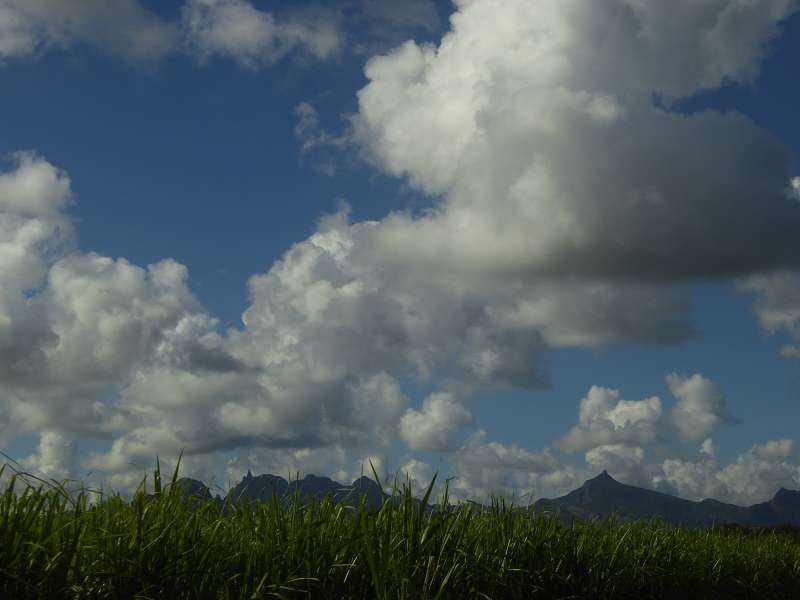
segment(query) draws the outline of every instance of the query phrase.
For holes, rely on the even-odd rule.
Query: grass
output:
[[[398,501],[385,503],[379,512],[369,512],[363,503],[354,510],[328,500],[306,503],[281,499],[220,512],[218,505],[182,497],[176,486],[162,485],[160,470],[156,468],[152,493],[147,495],[146,480],[130,501],[113,494],[91,504],[89,491],[68,493],[63,485],[39,483],[35,488],[14,474],[0,499],[0,598],[256,599],[261,598],[615,598],[800,598],[800,542],[789,534],[722,529],[691,531],[653,523],[614,525],[575,523],[568,527],[549,517],[494,501],[490,507],[447,505],[446,487],[440,509],[426,515],[405,486]]]

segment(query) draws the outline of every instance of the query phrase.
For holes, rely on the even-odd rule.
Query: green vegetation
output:
[[[394,598],[800,598],[800,540],[786,533],[721,530],[690,531],[651,523],[616,525],[560,524],[557,520],[496,502],[490,507],[447,505],[426,515],[421,502],[414,502],[407,487],[397,502],[386,502],[378,512],[369,512],[363,503],[354,510],[328,500],[310,503],[274,501],[222,511],[216,503],[183,497],[176,485],[163,485],[157,469],[150,495],[144,484],[129,502],[114,494],[92,505],[86,492],[70,494],[60,485],[29,487],[14,474],[0,500],[0,598],[37,598]]]

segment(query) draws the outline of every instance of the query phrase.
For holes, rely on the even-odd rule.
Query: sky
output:
[[[372,468],[423,488],[437,472],[457,499],[555,497],[605,469],[620,481],[679,495],[748,504],[767,500],[781,487],[800,489],[800,136],[799,3],[792,0],[559,0],[369,0],[271,2],[250,0],[0,0],[0,449],[27,472],[130,492],[158,459],[169,468],[183,451],[181,472],[225,489],[247,473],[322,474],[347,483]]]

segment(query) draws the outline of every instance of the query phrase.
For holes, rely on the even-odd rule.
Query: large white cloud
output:
[[[72,196],[68,175],[33,153],[19,153],[13,156],[12,170],[0,174],[0,352],[0,404],[4,416],[3,429],[20,433],[40,431],[45,447],[46,436],[62,436],[67,444],[70,436],[108,436],[127,425],[126,416],[119,412],[113,399],[133,372],[149,361],[163,334],[200,307],[186,285],[186,268],[167,259],[143,269],[124,261],[76,251],[70,221],[64,211]]]
[[[741,114],[707,111],[690,115],[675,114],[652,103],[654,93],[684,96],[729,80],[751,81],[780,19],[790,13],[794,3],[782,0],[747,5],[729,0],[678,3],[665,17],[658,3],[619,0],[547,2],[511,1],[476,0],[458,3],[451,30],[436,48],[409,43],[367,63],[368,84],[359,93],[359,111],[352,122],[369,160],[427,192],[445,196],[434,212],[420,219],[396,218],[386,221],[382,245],[418,263],[501,272],[521,278],[539,276],[673,281],[751,272],[799,261],[800,206],[788,197],[791,159],[788,149]]]

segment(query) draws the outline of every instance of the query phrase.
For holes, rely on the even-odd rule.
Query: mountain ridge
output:
[[[622,483],[614,479],[605,470],[574,490],[558,498],[537,500],[532,507],[534,512],[552,513],[564,520],[576,519],[589,520],[614,518],[625,521],[660,519],[667,523],[692,527],[706,527],[718,524],[734,524],[752,526],[800,525],[800,490],[791,490],[781,487],[770,500],[746,506],[727,503],[711,498],[695,501],[658,491]],[[213,499],[222,505],[261,501],[271,501],[274,493],[278,498],[298,496],[301,500],[318,499],[329,496],[336,502],[346,501],[355,506],[366,496],[367,509],[376,510],[391,496],[385,493],[373,479],[363,476],[355,480],[349,485],[343,485],[329,478],[309,474],[303,478],[289,481],[277,475],[265,474],[254,476],[249,470],[242,481],[228,491],[224,498],[212,495],[208,487],[201,481],[189,478],[179,478],[176,483],[186,495],[202,499]]]
[[[271,502],[274,495],[279,499],[287,497],[291,498],[297,496],[303,501],[322,498],[329,496],[336,502],[348,501],[355,506],[365,497],[367,509],[377,510],[389,495],[385,494],[376,482],[367,477],[363,476],[355,480],[349,485],[343,485],[327,477],[310,474],[301,479],[287,480],[280,476],[271,474],[263,474],[255,476],[248,470],[242,481],[228,491],[223,498],[218,495],[214,496],[209,488],[201,481],[186,477],[177,479],[176,484],[184,495],[203,500],[213,499],[221,505],[230,505],[254,502]]]
[[[577,518],[582,520],[615,518],[623,521],[660,519],[668,523],[693,527],[704,527],[726,523],[756,526],[773,526],[783,524],[800,525],[800,492],[780,488],[770,500],[748,506],[741,506],[724,502],[711,498],[694,501],[658,491],[621,483],[615,480],[604,470],[600,475],[588,480],[580,487],[559,498],[538,500],[534,504],[534,512],[552,512],[565,519]]]

